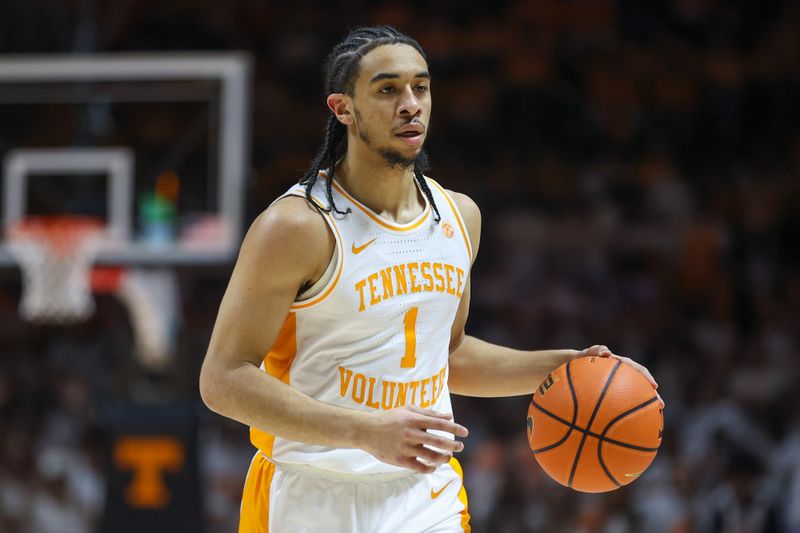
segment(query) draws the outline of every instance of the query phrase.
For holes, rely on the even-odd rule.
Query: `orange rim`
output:
[[[76,245],[84,239],[102,232],[106,222],[99,218],[80,215],[54,215],[52,216],[29,216],[10,225],[6,233],[7,240],[14,242],[36,241],[50,247],[59,254],[69,254]]]

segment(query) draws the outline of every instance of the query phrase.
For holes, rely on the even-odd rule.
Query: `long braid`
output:
[[[346,128],[343,124],[339,123],[333,115],[329,115],[326,125],[324,142],[307,173],[299,179],[299,183],[305,185],[306,198],[309,203],[327,212],[335,211],[338,214],[346,214],[350,212],[350,208],[346,211],[341,211],[336,208],[333,199],[331,185],[337,159],[337,148],[346,134]],[[312,201],[311,192],[319,175],[320,169],[329,168],[329,178],[326,182],[326,189],[328,202],[330,207],[326,208],[321,207]]]
[[[336,165],[338,159],[336,149],[338,145],[345,136],[346,131],[346,127],[335,119],[332,115],[331,118],[335,124],[333,138],[329,147],[328,160],[329,175],[326,181],[326,193],[330,208],[328,209],[333,209],[335,213],[343,215],[350,213],[352,211],[349,207],[344,211],[339,210],[335,205],[332,192],[332,183],[335,175]]]
[[[417,182],[431,205],[435,213],[435,217],[434,219],[436,223],[440,223],[441,217],[438,208],[435,202],[431,191],[427,183],[421,170],[415,167],[414,172],[415,177]]]
[[[359,28],[353,31],[333,49],[326,60],[325,71],[325,94],[340,93],[353,94],[356,79],[361,58],[378,46],[389,44],[405,44],[413,47],[427,60],[422,47],[412,38],[389,26]],[[326,123],[324,141],[307,172],[297,181],[305,186],[306,198],[312,205],[316,205],[311,198],[311,192],[321,171],[327,168],[326,192],[329,208],[319,207],[327,212],[345,215],[352,210],[341,211],[335,207],[332,192],[332,181],[334,177],[337,162],[346,150],[346,127],[331,113]],[[427,159],[423,151],[415,162],[414,175],[416,180],[435,212],[435,222],[440,222],[440,214],[423,174],[427,169]]]

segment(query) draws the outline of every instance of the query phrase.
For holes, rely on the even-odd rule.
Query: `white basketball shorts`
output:
[[[383,479],[370,476],[337,478],[275,465],[258,451],[252,461],[244,487],[240,516],[239,533],[299,533],[303,532],[382,533],[396,532],[411,533],[470,532],[469,517],[461,467],[457,460],[441,465],[431,474],[410,473],[399,478]]]

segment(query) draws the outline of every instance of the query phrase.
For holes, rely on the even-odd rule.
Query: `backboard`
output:
[[[84,56],[7,56],[0,60],[0,158],[3,234],[16,222],[29,215],[87,215],[102,218],[112,238],[96,258],[99,264],[166,265],[220,264],[234,260],[241,239],[246,165],[249,156],[250,62],[247,55],[238,53],[188,54],[113,54]],[[0,241],[0,267],[15,264],[2,237]]]

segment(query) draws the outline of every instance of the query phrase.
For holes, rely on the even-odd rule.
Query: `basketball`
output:
[[[529,444],[538,463],[548,475],[560,484],[582,492],[594,493],[611,491],[633,482],[646,470],[655,457],[660,444],[663,427],[663,413],[654,388],[640,372],[616,358],[582,357],[560,366],[547,377],[533,395],[528,411],[527,426]]]

